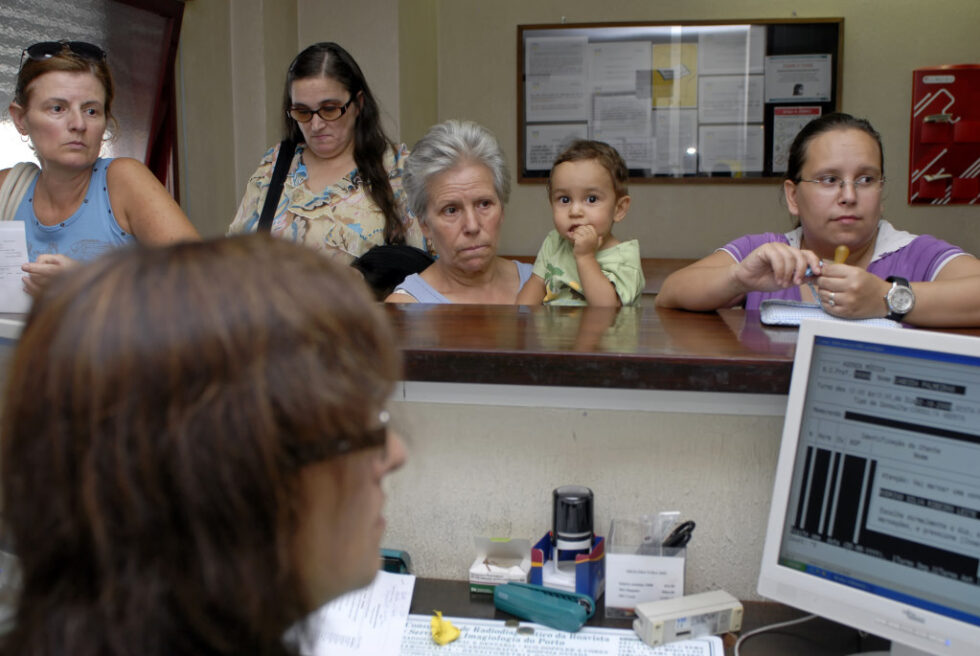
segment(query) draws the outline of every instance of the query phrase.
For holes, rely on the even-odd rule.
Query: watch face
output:
[[[914,304],[914,294],[910,288],[902,285],[895,285],[889,292],[887,296],[887,303],[891,312],[902,314],[908,313],[912,308]]]

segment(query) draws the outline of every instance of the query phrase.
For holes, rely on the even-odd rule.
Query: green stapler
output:
[[[594,601],[590,596],[524,583],[511,582],[499,585],[494,589],[494,603],[496,608],[520,618],[564,631],[573,632],[579,630],[594,613]]]

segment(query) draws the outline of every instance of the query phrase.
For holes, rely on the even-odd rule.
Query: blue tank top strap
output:
[[[107,173],[112,158],[100,158],[95,162],[85,197],[78,210],[59,224],[49,226],[41,224],[34,211],[33,200],[38,177],[30,186],[13,219],[24,221],[30,262],[35,261],[40,254],[63,254],[75,260],[84,261],[90,260],[113,248],[135,243],[134,237],[121,229],[113,214],[108,192]]]
[[[411,274],[401,283],[395,287],[395,291],[406,291],[420,303],[452,303],[449,299],[437,291],[418,274]],[[512,260],[517,267],[521,289],[533,273],[533,264]]]

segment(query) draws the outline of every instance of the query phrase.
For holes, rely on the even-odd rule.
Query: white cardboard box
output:
[[[506,582],[527,582],[531,565],[530,554],[530,541],[526,539],[475,537],[476,556],[469,570],[470,592],[492,593],[495,586]]]

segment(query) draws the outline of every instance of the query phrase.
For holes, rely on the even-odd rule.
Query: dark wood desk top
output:
[[[771,327],[762,325],[757,311],[730,309],[702,313],[656,308],[649,297],[638,307],[625,308],[402,304],[385,305],[403,347],[406,380],[414,381],[660,390],[784,394],[788,392],[798,330],[794,327]],[[944,331],[979,336],[978,328]]]
[[[818,617],[818,619],[747,640],[743,652],[757,656],[784,656],[788,654],[799,656],[838,656],[871,649],[887,649],[887,641],[871,636],[861,636],[856,630]],[[410,613],[429,615],[436,609],[449,616],[507,620],[511,616],[494,608],[491,595],[469,593],[468,582],[417,578]],[[776,603],[756,601],[744,602],[743,633],[762,626],[797,618],[805,615],[801,611]],[[631,620],[605,619],[603,601],[601,597],[595,614],[589,625],[622,628],[632,628]],[[734,636],[728,635],[726,639],[726,655],[733,654]]]
[[[736,310],[700,313],[655,308],[649,299],[642,306],[619,309],[593,308],[405,304],[385,306],[400,338],[405,358],[405,379],[411,381],[474,383],[785,394],[788,390],[797,329],[762,327],[757,314]]]

